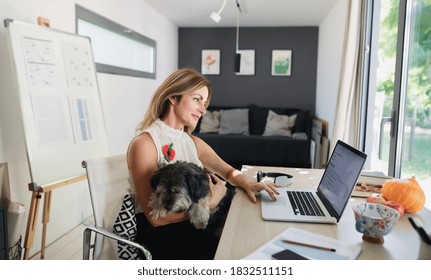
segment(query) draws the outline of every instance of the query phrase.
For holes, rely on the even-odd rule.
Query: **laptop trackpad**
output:
[[[276,196],[277,200],[275,201],[272,200],[272,199],[266,191],[261,191],[261,198],[262,202],[270,204],[272,206],[286,206],[286,202],[285,198],[281,195]]]

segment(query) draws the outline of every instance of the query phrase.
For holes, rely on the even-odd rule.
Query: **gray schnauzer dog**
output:
[[[209,204],[209,197],[210,193],[209,182],[210,178],[208,176],[209,171],[193,163],[182,161],[177,162],[163,166],[154,174],[151,180],[151,185],[154,191],[150,199],[149,205],[152,209],[151,214],[154,218],[163,217],[169,212],[182,212],[187,211],[189,215],[190,221],[197,229],[204,229],[207,227],[211,214],[217,210],[210,211]]]

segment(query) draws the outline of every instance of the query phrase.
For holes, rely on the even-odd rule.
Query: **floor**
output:
[[[55,241],[47,246],[45,249],[45,260],[83,260],[83,252],[82,248],[83,242],[83,232],[87,224],[91,224],[94,218],[90,217],[90,218]],[[40,252],[35,255],[30,257],[30,260],[40,260]]]

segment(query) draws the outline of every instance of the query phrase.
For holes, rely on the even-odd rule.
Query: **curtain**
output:
[[[360,59],[362,55],[360,50],[362,18],[362,0],[349,0],[347,18],[346,22],[347,26],[345,30],[344,43],[340,79],[337,98],[337,102],[335,119],[331,145],[331,153],[338,139],[341,140],[353,146],[357,146],[358,139],[358,135],[357,131],[359,118],[360,82]]]

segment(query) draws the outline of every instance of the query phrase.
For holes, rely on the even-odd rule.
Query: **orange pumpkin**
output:
[[[382,196],[387,200],[394,201],[401,204],[404,208],[406,212],[415,212],[419,211],[424,208],[425,202],[425,194],[419,184],[413,176],[412,178],[402,179],[395,179],[389,180],[384,183],[382,187]]]

